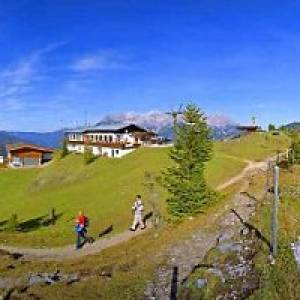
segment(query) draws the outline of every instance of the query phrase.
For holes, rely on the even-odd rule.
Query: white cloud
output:
[[[83,57],[77,60],[71,65],[71,69],[78,72],[82,72],[97,71],[113,69],[121,69],[125,67],[122,63],[118,62],[116,59],[111,57],[111,55],[107,55],[103,54],[104,55],[92,55]]]
[[[27,92],[33,88],[33,83],[40,78],[40,64],[43,56],[50,52],[51,52],[64,45],[66,43],[52,43],[45,47],[37,50],[26,56],[22,58],[17,62],[11,64],[5,69],[0,72],[0,100],[2,104],[7,110],[11,110],[13,111],[21,108],[22,98]]]

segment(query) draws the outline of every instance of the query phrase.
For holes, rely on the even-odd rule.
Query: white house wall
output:
[[[90,149],[92,149],[92,153],[96,156],[101,156],[101,155],[113,158],[120,158],[134,151],[136,149],[134,148],[122,149],[106,147],[99,147],[94,146]],[[68,151],[78,153],[84,153],[84,149],[85,149],[84,145],[80,144],[68,144],[67,147]]]
[[[128,149],[120,150],[118,155],[115,155],[115,157],[120,158],[136,150],[133,148],[132,149]]]
[[[93,145],[92,150],[93,155],[98,156],[102,155],[102,149],[103,148],[94,146]]]
[[[136,150],[134,149],[136,148],[124,149],[119,149],[115,148],[103,147],[102,150],[102,154],[112,158],[112,157],[116,158],[120,158]]]
[[[84,153],[84,146],[80,144],[68,144],[67,147],[68,151],[72,152],[83,153]]]

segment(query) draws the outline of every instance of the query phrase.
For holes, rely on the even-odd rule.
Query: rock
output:
[[[71,285],[72,284],[80,281],[80,278],[78,274],[74,274],[76,275],[69,275],[66,280],[66,284],[69,285]]]
[[[200,289],[206,286],[208,282],[207,279],[197,279],[197,280],[195,284],[198,289]]]
[[[242,250],[242,246],[240,244],[236,243],[224,243],[219,246],[219,250],[223,253],[228,252],[240,252]],[[222,247],[223,245],[223,249]]]
[[[216,268],[212,268],[208,269],[208,272],[220,278],[221,282],[224,283],[226,282],[226,280],[223,274],[223,273],[220,269]]]
[[[240,230],[240,235],[246,236],[250,234],[250,231],[248,227],[245,227]]]
[[[51,285],[60,282],[64,282],[68,284],[70,284],[79,281],[79,275],[77,274],[71,274],[67,275],[63,274],[58,270],[56,272],[52,273],[44,273],[30,274],[28,282],[29,286],[35,285],[38,284],[44,284]]]
[[[43,275],[37,274],[33,275],[30,275],[29,280],[29,284],[30,286],[38,284],[45,283],[45,279],[41,276]]]

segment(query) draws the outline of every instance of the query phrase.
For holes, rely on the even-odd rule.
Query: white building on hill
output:
[[[67,147],[70,152],[83,153],[86,149],[90,149],[95,156],[106,156],[119,158],[133,151],[139,147],[147,144],[151,144],[155,142],[156,134],[140,127],[134,124],[116,124],[112,125],[102,125],[66,131],[64,136],[67,140]]]

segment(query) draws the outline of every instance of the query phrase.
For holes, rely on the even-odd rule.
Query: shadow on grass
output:
[[[38,217],[27,220],[18,224],[18,230],[16,231],[25,232],[29,232],[37,230],[43,227],[47,227],[51,225],[55,225],[56,221],[63,215],[62,213],[57,215],[53,218],[49,218],[49,216],[48,214]]]
[[[254,232],[255,236],[267,245],[270,251],[272,250],[272,247],[270,242],[261,232],[261,231],[251,224],[247,222],[240,216],[236,210],[232,209],[231,210],[232,212],[239,220],[245,227],[249,229],[249,232]]]
[[[143,221],[146,225],[146,223],[153,215],[153,212],[152,211],[148,213],[144,216]]]
[[[42,225],[45,227],[47,227],[51,225],[55,225],[56,221],[62,217],[63,213],[58,214],[56,216],[56,213],[53,217],[49,218],[51,217],[46,218],[42,221]]]
[[[0,228],[6,225],[8,221],[9,220],[2,220],[4,221],[0,221]]]
[[[101,237],[105,236],[106,235],[107,235],[113,231],[113,225],[111,225],[109,226],[102,231],[100,232],[98,236]]]

